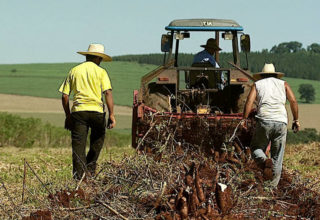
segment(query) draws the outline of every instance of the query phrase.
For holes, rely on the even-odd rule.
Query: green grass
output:
[[[60,64],[24,64],[4,65],[0,65],[0,83],[1,93],[14,94],[26,95],[42,97],[55,98],[59,97],[58,90],[59,84],[62,82],[68,71],[75,64],[67,63],[62,63]]]
[[[313,104],[320,104],[320,81],[309,80],[293,78],[284,77],[284,80],[288,82],[288,83],[292,89],[299,103],[304,103],[304,100],[300,100],[300,95],[298,91],[300,83],[301,84],[310,84],[314,87],[315,91],[315,102],[314,100]]]
[[[21,204],[21,198],[24,164],[24,158],[26,160],[48,189],[52,192],[60,190],[62,186],[71,186],[75,187],[76,183],[72,178],[72,158],[70,133],[61,127],[56,127],[47,123],[43,123],[40,119],[30,118],[22,118],[16,115],[5,113],[0,113],[0,183],[3,183],[16,204]],[[135,151],[130,145],[130,135],[116,132],[108,130],[105,140],[105,144],[101,152],[98,162],[100,164],[109,160],[119,160],[126,156],[134,153]],[[42,201],[50,202],[47,199],[48,193],[31,170],[29,168],[27,172],[26,182],[27,188],[25,198],[25,202],[32,208],[46,207],[49,206]],[[0,197],[5,198],[1,200],[1,205],[10,206],[10,201],[4,188],[0,187]]]
[[[57,127],[63,127],[64,125],[65,116],[64,113],[40,113],[34,112],[36,113],[26,112],[15,112],[14,114],[19,116],[23,118],[36,118],[41,119],[41,121],[45,123],[49,123]],[[131,131],[132,116],[119,115],[115,117],[117,122],[116,128],[112,129],[112,131],[115,131],[119,133],[130,133]]]
[[[35,96],[37,97],[60,98],[60,94],[58,91],[59,86],[63,81],[70,69],[77,64],[75,63],[63,63],[59,64],[24,64],[0,65],[0,93]],[[140,85],[140,78],[147,73],[156,68],[156,66],[144,64],[125,62],[111,62],[109,63],[102,63],[102,67],[106,68],[108,72],[112,82],[115,104],[131,106],[133,100],[132,95],[134,89],[138,89]]]
[[[43,123],[40,119],[36,118],[22,118],[19,116],[6,113],[0,113],[0,146],[13,146],[22,148],[41,147],[45,148],[56,147],[66,147],[71,145],[70,140],[70,132],[61,127],[57,127],[52,125],[48,123]],[[129,146],[131,142],[129,132],[119,132],[111,130],[107,130],[105,141],[105,146],[119,146],[117,147]]]
[[[47,189],[53,192],[60,190],[66,186],[76,188],[77,182],[72,179],[72,156],[71,147],[55,148],[45,148],[41,147],[29,148],[22,148],[10,147],[0,147],[0,180],[5,186],[16,204],[21,204],[21,198],[24,164],[24,158],[29,163],[32,168],[45,185]],[[28,167],[26,175],[26,180],[25,203],[30,208],[48,207],[48,193],[30,169]],[[129,147],[114,147],[104,147],[101,152],[98,161],[98,165],[97,172],[102,168],[98,166],[111,159],[116,161],[122,159],[125,155],[129,155],[135,152],[133,148]],[[10,206],[11,204],[6,193],[3,189],[0,189],[1,205]]]
[[[57,127],[64,127],[65,115],[64,113],[41,113],[34,112],[36,113],[30,112],[15,112],[14,114],[19,116],[23,118],[36,118],[40,119],[45,123],[49,123]]]
[[[298,170],[302,177],[304,177],[317,180],[320,174],[320,159],[319,142],[312,142],[314,143],[302,144],[288,144],[286,147],[286,151],[284,157],[284,165],[291,170]],[[318,185],[318,190],[319,188],[319,182]]]
[[[5,113],[0,113],[0,146],[12,146],[21,147],[25,148],[38,146],[49,147],[60,147],[70,143],[67,131],[62,128],[55,127],[47,123],[42,123],[40,119],[30,118],[22,118],[18,116]]]
[[[60,98],[60,93],[57,91],[60,85],[66,76],[68,72],[77,63],[61,63],[59,64],[24,64],[0,65],[0,93],[24,95],[53,98]],[[133,90],[140,88],[140,80],[142,76],[156,68],[156,65],[142,64],[130,62],[125,62],[115,61],[117,62],[102,63],[102,67],[106,68],[110,76],[112,82],[114,98],[116,104],[130,106],[132,105],[132,98]],[[320,104],[320,82],[316,81],[292,78],[284,78],[291,86],[298,100],[300,96],[298,90],[299,85],[303,83],[309,83],[313,85],[316,91],[316,97],[315,104]]]
[[[111,62],[110,64],[108,63],[102,65],[102,66],[107,65],[105,66],[110,76],[112,83],[115,103],[121,105],[132,106],[133,100],[133,90],[139,89],[140,85],[141,77],[156,68],[157,66],[146,64],[142,64],[127,62]]]

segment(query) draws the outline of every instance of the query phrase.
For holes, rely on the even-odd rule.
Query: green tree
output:
[[[298,91],[300,94],[300,99],[305,99],[306,103],[310,103],[314,101],[315,99],[315,91],[314,87],[310,84],[300,84],[299,87]]]
[[[291,41],[289,42],[285,42],[281,43],[277,46],[273,46],[271,50],[269,51],[272,53],[279,53],[277,54],[286,53],[295,53],[303,50],[302,45],[302,43],[295,41]]]
[[[295,53],[301,51],[302,51],[303,47],[302,49],[302,43],[295,41],[290,41],[292,42],[288,42],[287,45],[287,46],[290,50],[290,52]]]
[[[320,53],[320,44],[314,43],[312,44],[307,47],[307,51],[314,53]]]
[[[273,53],[279,54],[286,53],[290,53],[290,49],[287,47],[287,43],[280,43],[277,47],[276,45],[271,48],[270,52]]]

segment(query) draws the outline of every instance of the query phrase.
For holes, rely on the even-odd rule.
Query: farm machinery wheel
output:
[[[244,108],[246,100],[251,89],[251,86],[249,85],[243,85],[243,93],[240,94],[238,99],[237,102],[237,109],[238,111],[236,112],[242,112]]]
[[[171,110],[170,99],[170,91],[167,85],[158,84],[154,83],[150,83],[148,86],[147,94],[145,96],[144,101],[145,105],[157,110],[157,111],[162,112],[168,112]]]
[[[240,85],[232,86],[230,89],[229,94],[232,94],[231,98],[229,100],[229,104],[231,109],[233,113],[242,113],[244,109],[245,103],[251,88],[251,85],[246,85],[246,84],[244,85]]]
[[[131,136],[132,140],[132,144],[131,142],[133,148],[136,148],[138,143],[137,132],[138,115],[138,105],[134,103],[132,111],[132,128],[131,130],[132,134],[131,132],[132,138]]]

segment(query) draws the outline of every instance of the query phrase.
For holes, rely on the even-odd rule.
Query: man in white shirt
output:
[[[271,180],[270,186],[275,187],[277,186],[280,180],[281,173],[286,140],[288,119],[285,107],[286,100],[288,99],[293,116],[293,121],[292,128],[295,132],[299,131],[300,125],[298,119],[298,106],[294,95],[288,83],[280,79],[284,74],[279,72],[275,72],[275,68],[273,64],[265,64],[262,72],[254,74],[253,78],[257,80],[251,89],[246,102],[243,115],[243,126],[246,127],[246,121],[252,109],[253,103],[256,99],[257,103],[256,128],[251,143],[252,156],[259,166],[264,169],[264,174],[265,180]],[[265,152],[268,146],[269,142],[271,142],[271,160],[266,156]]]

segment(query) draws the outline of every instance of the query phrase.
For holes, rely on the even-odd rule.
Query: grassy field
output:
[[[29,164],[33,166],[38,174],[41,171],[43,179],[46,179],[51,176],[55,176],[59,181],[70,179],[72,176],[72,157],[71,147],[53,148],[38,147],[32,148],[20,148],[7,146],[0,148],[0,178],[7,183],[13,184],[17,184],[21,183],[21,179],[24,162],[25,158]],[[106,161],[111,159],[116,160],[123,158],[124,154],[133,154],[134,150],[130,147],[118,147],[114,146],[114,147],[103,148],[100,155],[98,162]],[[44,175],[47,174],[47,177]]]
[[[28,117],[38,118],[42,120],[43,122],[47,122],[55,126],[59,127],[63,127],[64,125],[65,116],[64,113],[42,113],[32,112],[34,113],[28,112],[15,112],[14,114],[18,115],[24,118],[30,118]],[[119,133],[124,133],[129,134],[131,131],[132,116],[127,116],[121,115],[116,117],[117,123],[117,127],[111,130],[118,132]]]
[[[69,146],[71,145],[70,132],[66,130],[62,127],[57,127],[47,123],[42,122],[39,118],[22,118],[14,114],[0,113],[0,147],[5,146],[12,146],[24,148],[42,147],[47,148],[52,148]],[[108,130],[106,134],[105,143],[104,145],[107,147],[118,146],[118,147],[129,146],[131,142],[131,138],[129,134],[122,134],[113,130]]]
[[[0,65],[0,93],[11,94],[25,95],[52,98],[60,98],[60,94],[58,91],[60,84],[62,83],[68,72],[72,67],[76,65],[75,63],[62,63],[60,64],[24,64],[4,65]],[[132,102],[133,90],[139,88],[141,75],[142,76],[157,67],[156,66],[150,65],[126,62],[112,62],[108,63],[102,63],[102,67],[106,68],[110,76],[112,82],[115,104],[131,106]]]
[[[24,158],[50,191],[55,191],[65,187],[76,187],[77,183],[72,178],[71,150],[69,133],[62,129],[64,118],[63,113],[47,112],[25,112],[21,111],[15,113],[25,118],[32,117],[39,118],[43,121],[59,127],[51,128],[49,124],[44,127],[36,127],[37,123],[32,123],[35,127],[20,125],[24,121],[16,118],[7,124],[17,126],[10,130],[1,120],[0,125],[4,128],[0,134],[0,183],[6,187],[0,187],[0,195],[1,199],[0,208],[4,205],[10,207],[11,203],[8,194],[12,197],[15,204],[21,204],[21,199],[24,163]],[[0,93],[25,95],[54,98],[61,97],[57,90],[69,69],[75,64],[26,64],[24,65],[0,65]],[[156,66],[125,62],[104,63],[111,76],[114,89],[115,104],[131,106],[132,101],[132,90],[138,88],[141,76],[152,70]],[[319,143],[287,145],[284,163],[290,172],[299,172],[303,178],[310,178],[312,185],[320,174],[320,164]],[[123,115],[117,118],[118,125],[115,133],[107,131],[107,140],[109,144],[104,147],[98,162],[99,164],[111,160],[119,160],[129,155],[134,154],[134,150],[129,146],[130,139],[128,133],[130,133],[131,121],[131,115]],[[48,194],[33,172],[28,168],[26,178],[25,207],[31,208],[48,207]],[[286,78],[299,98],[297,90],[300,83],[311,83],[316,89],[316,103],[320,104],[320,93],[319,82],[299,79]],[[305,106],[307,110],[306,114],[315,125],[320,117],[313,118],[312,114],[316,113],[319,105]],[[37,141],[28,143],[30,148],[12,146],[16,138],[23,140]],[[47,137],[56,136],[68,137],[59,142],[59,147],[47,147],[47,142],[53,146],[58,145]],[[36,128],[35,133],[30,136],[27,132]],[[36,139],[43,136],[48,142]],[[46,133],[42,134],[43,128],[47,129]],[[24,145],[23,141],[17,144]]]
[[[315,91],[315,101],[312,103],[316,104],[320,104],[320,81],[308,80],[302,79],[290,78],[286,77],[283,79],[287,81],[294,92],[296,97],[300,103],[304,103],[300,100],[300,94],[298,93],[299,85],[302,84],[310,84],[314,87]]]
[[[61,83],[66,76],[69,69],[75,65],[74,63],[62,63],[60,64],[26,64],[0,65],[0,93],[25,95],[41,97],[56,98],[60,98],[60,94],[57,91]],[[130,62],[121,62],[102,63],[102,66],[107,69],[111,77],[114,90],[114,98],[116,104],[130,106],[132,105],[132,91],[139,88],[140,80],[141,76],[147,73],[156,67],[152,65],[134,63]],[[45,112],[19,111],[26,108],[19,107],[14,109],[20,112],[10,111],[23,117],[33,117],[42,119],[44,121],[60,127],[64,125],[64,116],[62,112]],[[320,124],[319,117],[314,116],[317,108],[315,104],[311,109],[308,105],[300,106],[301,112],[301,121],[304,128],[312,127],[320,130]],[[289,83],[293,89],[298,99],[299,98],[298,89],[299,85],[303,83],[309,83],[313,85],[316,90],[316,99],[315,103],[320,104],[320,82],[316,81],[291,78],[285,78]],[[129,134],[131,126],[131,116],[119,116],[117,119],[117,126],[114,130],[121,133]],[[60,100],[57,105],[61,111]],[[24,106],[29,103],[18,103]],[[0,111],[4,110],[0,105]]]
[[[15,184],[19,185],[21,182],[23,168],[24,158],[32,165],[34,166],[35,170],[43,176],[43,179],[46,179],[45,175],[50,176],[54,176],[61,181],[62,180],[70,179],[72,174],[71,153],[71,147],[53,148],[35,147],[37,148],[20,148],[7,146],[5,147],[0,147],[0,179],[11,185],[11,184]],[[304,177],[314,178],[320,175],[320,143],[312,143],[310,144],[287,145],[284,160],[284,166],[291,170],[296,170],[302,173]],[[134,154],[134,149],[130,147],[113,147],[103,148],[98,162],[107,161],[111,159],[116,160],[122,159],[125,155]]]
[[[318,142],[319,143],[304,144],[292,145],[288,145],[286,146],[286,150],[284,158],[284,165],[289,169],[292,171],[297,171],[302,174],[303,177],[313,179],[318,179],[318,178],[320,174],[320,150],[319,152],[320,147],[320,143]],[[317,187],[320,187],[319,183]]]
[[[61,63],[59,64],[24,64],[4,65],[0,65],[0,93],[25,95],[52,98],[59,98],[58,88],[66,76],[71,67],[77,64],[73,63]],[[139,88],[141,75],[142,76],[157,67],[152,65],[129,62],[118,62],[102,63],[102,67],[107,69],[112,81],[115,103],[121,105],[132,106],[132,96],[133,90]],[[318,81],[290,78],[285,78],[289,83],[293,89],[298,99],[299,95],[297,91],[300,84],[305,83],[311,83],[316,90],[316,99],[314,103],[320,104],[320,82]]]
[[[58,191],[65,187],[77,187],[77,182],[72,177],[72,157],[71,147],[55,148],[46,148],[42,147],[30,148],[7,147],[0,147],[0,184],[3,184],[8,192],[7,193],[3,187],[0,188],[0,199],[1,197],[0,207],[10,207],[14,209],[8,195],[8,193],[16,205],[20,205],[22,201],[22,190],[24,164],[24,158],[33,170],[33,171],[28,167],[26,174],[26,188],[24,198],[25,209],[38,209],[42,207],[49,207],[48,192],[40,182],[37,177],[39,177],[47,189],[51,192]],[[101,164],[111,160],[120,160],[126,155],[134,154],[134,150],[130,147],[109,147],[102,150],[97,164]],[[18,219],[17,215],[15,217],[9,219]],[[5,220],[9,216],[7,212]],[[101,169],[98,165],[97,171]],[[0,208],[0,215],[2,211]]]
[[[304,104],[299,106],[299,116],[302,128],[302,129],[307,128],[315,128],[320,132],[320,117],[318,117],[317,112],[320,111],[320,104]],[[47,122],[53,125],[60,127],[64,126],[64,120],[65,118],[64,113],[58,113],[26,112],[11,112],[24,118],[32,117],[41,119],[43,122]],[[122,133],[130,134],[131,128],[132,119],[131,115],[116,115],[117,122],[117,126],[112,130]],[[288,126],[290,130],[292,118],[290,107],[288,105],[286,106],[288,113],[289,122]],[[0,110],[1,112],[1,105]]]
[[[62,128],[43,123],[39,119],[27,118],[22,118],[15,115],[4,113],[0,113],[0,196],[1,200],[0,205],[0,210],[4,206],[11,207],[10,196],[15,202],[15,204],[21,204],[21,198],[24,163],[24,158],[31,167],[27,169],[26,178],[26,192],[25,201],[31,209],[49,204],[44,203],[47,199],[48,194],[47,190],[52,191],[59,190],[63,186],[75,186],[76,182],[72,178],[71,144],[70,133]],[[99,164],[110,160],[118,160],[135,152],[130,146],[130,136],[126,134],[120,134],[113,131],[108,131],[106,137],[105,144],[99,158]],[[39,181],[38,176],[43,183]]]

